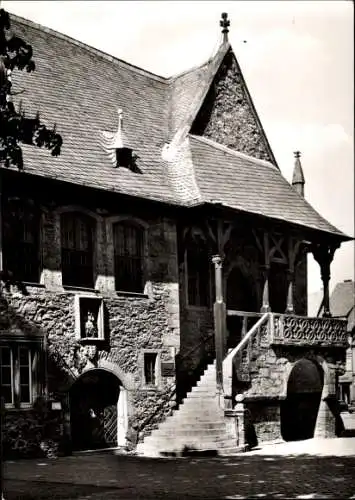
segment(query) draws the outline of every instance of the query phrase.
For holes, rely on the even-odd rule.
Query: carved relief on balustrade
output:
[[[272,343],[277,343],[301,345],[315,345],[346,346],[347,342],[346,321],[332,318],[310,318],[287,315],[274,315],[273,322]]]

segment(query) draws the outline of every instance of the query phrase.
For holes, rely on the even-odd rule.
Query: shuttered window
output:
[[[63,285],[67,285],[90,288],[94,287],[93,264],[93,235],[94,227],[92,219],[85,214],[77,213],[63,213],[61,219],[62,270],[62,279]]]
[[[125,221],[114,224],[113,228],[114,242],[115,285],[117,290],[142,293],[144,288],[143,277],[143,229],[139,226]]]

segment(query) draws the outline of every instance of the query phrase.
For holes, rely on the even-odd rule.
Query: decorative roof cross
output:
[[[224,13],[221,14],[222,19],[220,21],[220,25],[223,29],[222,28],[223,38],[223,43],[227,43],[228,41],[228,34],[229,30],[228,27],[230,26],[230,22],[228,19],[228,14],[224,12]]]
[[[300,151],[295,151],[294,154],[295,158],[297,159],[301,157],[301,155]]]

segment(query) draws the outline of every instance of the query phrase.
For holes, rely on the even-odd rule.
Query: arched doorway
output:
[[[294,365],[289,376],[287,388],[287,396],[281,407],[281,433],[284,440],[291,441],[309,439],[313,437],[323,388],[324,376],[322,368],[314,361],[307,359],[301,359]]]
[[[121,401],[124,398],[125,392],[118,378],[112,373],[102,369],[94,369],[86,372],[74,383],[70,390],[70,413],[72,446],[74,450],[100,449],[110,447],[114,447],[118,445],[118,434],[122,433],[122,419],[118,413],[120,413]]]
[[[227,309],[237,311],[252,312],[256,312],[258,308],[257,307],[256,290],[251,276],[242,270],[240,266],[235,266],[230,272],[227,278],[226,301]],[[227,342],[228,347],[235,347],[241,339],[242,325],[243,318],[240,316],[231,316],[227,318],[228,341]],[[252,326],[252,322],[250,318],[248,325],[248,329]]]

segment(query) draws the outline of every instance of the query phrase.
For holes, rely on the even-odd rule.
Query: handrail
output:
[[[229,353],[223,361],[223,377],[224,383],[223,383],[225,395],[231,395],[232,391],[233,358],[239,353],[252,337],[258,330],[270,317],[270,313],[264,313],[262,317],[256,322],[242,339],[236,347]]]
[[[238,310],[228,309],[227,312],[227,316],[247,317],[256,317],[261,316],[264,314],[259,312],[242,311]]]
[[[204,344],[206,344],[209,339],[213,338],[215,334],[213,333],[207,336],[200,342],[196,345],[194,346],[188,351],[182,355],[181,356],[179,351],[178,355],[180,356],[180,360],[183,359],[187,358],[191,353],[195,351],[201,346]]]

